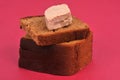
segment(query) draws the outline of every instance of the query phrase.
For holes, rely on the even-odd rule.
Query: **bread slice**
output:
[[[31,37],[36,43],[38,45],[43,46],[56,44],[64,42],[68,42],[69,41],[81,39],[85,38],[89,31],[89,28],[87,24],[74,17],[73,16],[73,21],[71,25],[67,26],[66,27],[55,30],[48,30],[46,26],[45,19],[45,17],[43,16],[31,16],[33,17],[29,17],[21,18],[20,20],[20,24],[21,28],[25,30]]]
[[[85,39],[72,41],[68,42],[66,42],[54,45],[46,46],[40,46],[36,45],[36,44],[29,36],[21,38],[20,45],[20,50],[19,65],[22,69],[23,68],[30,70],[41,72],[53,74],[60,75],[72,75],[76,73],[77,72],[82,69],[91,62],[92,58],[92,33],[90,33]]]

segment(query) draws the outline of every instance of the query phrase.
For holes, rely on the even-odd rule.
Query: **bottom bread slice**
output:
[[[85,66],[91,62],[92,58],[92,31],[85,39],[72,41],[71,42],[67,42],[54,45],[46,46],[37,46],[33,40],[29,38],[25,37],[21,38],[20,45],[20,53],[19,62],[19,66],[23,68],[35,71],[47,73],[61,75],[70,75],[74,74],[85,67]]]

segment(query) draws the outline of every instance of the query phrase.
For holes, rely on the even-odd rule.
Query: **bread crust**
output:
[[[82,69],[91,62],[92,58],[92,45],[93,35],[91,31],[84,39],[80,40],[76,40],[68,42],[66,42],[58,44],[47,46],[40,46],[36,45],[36,43],[31,39],[27,37],[25,37],[21,38],[20,45],[20,51],[19,66],[26,69],[40,72],[53,74],[60,75],[64,75],[64,76],[68,75],[72,75],[76,73],[77,72]]]

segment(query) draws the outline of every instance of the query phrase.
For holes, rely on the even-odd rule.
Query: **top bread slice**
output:
[[[33,40],[34,40],[37,45],[44,46],[56,44],[70,41],[75,40],[82,39],[86,37],[90,30],[89,29],[88,25],[85,23],[74,17],[73,16],[73,21],[71,25],[55,30],[48,30],[46,26],[45,19],[45,17],[43,16],[30,16],[32,17],[28,17],[22,18],[20,20],[20,27],[26,31],[26,33],[30,35]]]

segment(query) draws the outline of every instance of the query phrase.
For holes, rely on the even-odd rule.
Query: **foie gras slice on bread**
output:
[[[31,37],[36,43],[37,45],[44,46],[56,44],[64,42],[66,42],[74,40],[82,39],[86,37],[86,36],[89,32],[89,28],[87,24],[78,19],[74,17],[73,16],[72,24],[68,26],[54,30],[48,30],[46,26],[45,17],[43,16],[31,16],[33,17],[29,17],[21,18],[20,20],[20,24],[21,28],[25,30]]]
[[[89,32],[91,33],[87,35],[87,37],[81,40],[76,40],[68,42],[66,42],[58,44],[47,46],[40,46],[36,45],[34,41],[29,37],[26,36],[26,37],[21,38],[20,45],[20,53],[19,62],[19,66],[26,69],[41,72],[48,73],[60,75],[72,75],[76,73],[77,72],[82,69],[91,62],[92,58],[92,32]]]
[[[44,16],[45,14],[45,19],[47,28],[50,30],[58,29],[62,27],[70,25],[72,22],[72,17],[69,7],[65,4],[59,4],[61,5],[56,5],[52,6],[47,9],[46,10]]]

